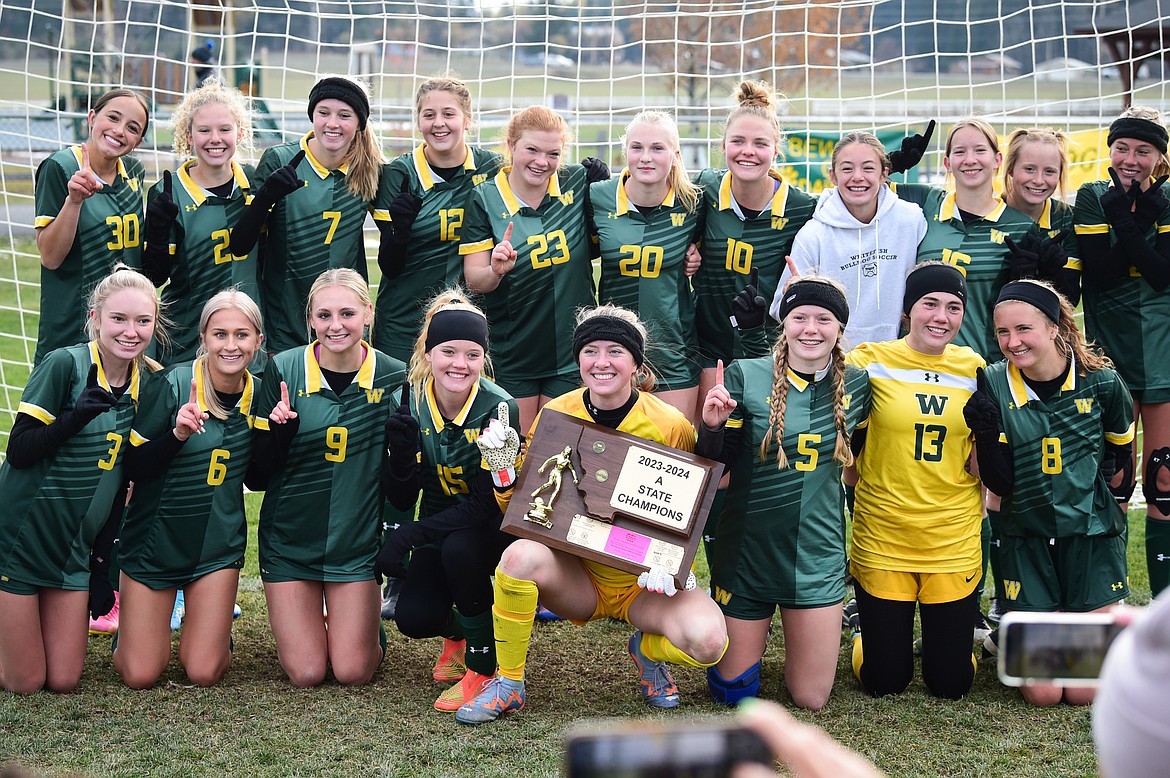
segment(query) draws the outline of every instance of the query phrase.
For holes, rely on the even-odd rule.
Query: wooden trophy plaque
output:
[[[549,547],[637,575],[652,566],[664,567],[674,576],[677,588],[683,589],[724,467],[720,463],[546,408],[533,435],[502,526],[505,532],[540,542]]]

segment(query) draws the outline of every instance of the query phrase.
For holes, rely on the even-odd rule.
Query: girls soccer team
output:
[[[1068,165],[1067,139],[1048,129],[1019,130],[1009,138],[1002,199],[993,190],[1002,159],[994,129],[976,117],[955,124],[942,157],[955,191],[887,183],[891,161],[872,134],[848,133],[835,147],[828,190],[818,200],[789,186],[774,165],[784,142],[770,86],[742,82],[722,136],[727,168],[687,175],[673,118],[657,110],[638,113],[622,138],[626,167],[613,179],[602,161],[565,162],[572,131],[556,112],[534,105],[508,121],[502,157],[467,142],[474,117],[468,88],[453,77],[427,80],[415,95],[419,147],[384,165],[362,85],[332,76],[312,87],[306,137],[266,150],[255,171],[235,158],[250,139],[249,113],[239,93],[212,79],[187,96],[175,112],[175,152],[186,160],[146,192],[134,151],[149,125],[146,101],[128,89],[111,90],[93,105],[87,141],[53,154],[37,170],[37,243],[42,259],[42,323],[35,362],[0,471],[0,619],[22,627],[0,635],[0,686],[18,693],[76,688],[85,655],[85,613],[110,610],[112,538],[119,536],[121,619],[113,664],[130,687],[153,686],[171,658],[167,619],[176,588],[188,592],[179,658],[192,683],[214,685],[231,664],[231,615],[246,539],[242,485],[266,491],[260,518],[260,570],[280,664],[294,685],[369,682],[384,654],[375,572],[404,578],[397,619],[405,635],[445,638],[434,678],[457,682],[434,703],[468,725],[492,721],[525,705],[524,670],[537,597],[577,623],[611,615],[636,627],[628,645],[648,704],[674,708],[680,696],[664,662],[706,667],[712,699],[726,704],[756,694],[773,612],[780,607],[786,646],[786,682],[795,704],[816,709],[827,703],[835,674],[847,550],[841,480],[859,477],[851,562],[862,618],[897,627],[854,640],[854,669],[869,694],[898,693],[909,681],[914,603],[921,603],[925,681],[934,694],[955,698],[969,690],[974,667],[964,637],[978,598],[980,487],[967,462],[977,460],[1000,551],[996,578],[1012,609],[1089,611],[1109,607],[1126,595],[1124,508],[1134,484],[1134,414],[1145,425],[1147,548],[1154,594],[1168,585],[1170,549],[1170,381],[1145,354],[1164,352],[1170,275],[1167,132],[1156,110],[1131,109],[1109,127],[1110,180],[1082,186],[1074,211],[1059,200]],[[498,531],[522,453],[522,430],[535,430],[543,405],[727,462],[731,477],[711,558],[716,601],[653,570],[638,578]],[[361,235],[367,212],[379,226],[380,295],[372,302]],[[378,539],[386,501],[408,513],[421,493],[419,518]],[[1091,695],[1052,687],[1025,694],[1035,704],[1086,703]],[[1084,340],[1070,316],[1085,277],[1086,331],[1106,355]],[[594,295],[592,256],[600,254],[600,294]],[[456,288],[464,279],[483,309]]]

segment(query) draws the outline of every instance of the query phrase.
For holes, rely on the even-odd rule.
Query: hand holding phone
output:
[[[1037,684],[1053,684],[1078,687],[1093,687],[1098,685],[1101,668],[1110,645],[1128,622],[1113,613],[1073,613],[1061,612],[1039,613],[1015,611],[1005,615],[999,627],[998,673],[1002,682],[1010,686],[1027,686]]]

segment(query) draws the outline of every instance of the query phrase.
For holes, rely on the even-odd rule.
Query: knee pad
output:
[[[760,685],[761,662],[758,662],[733,680],[725,680],[714,667],[707,668],[707,678],[709,691],[714,702],[725,705],[734,706],[744,699],[758,696]]]
[[[1158,471],[1162,468],[1170,468],[1170,447],[1164,447],[1153,451],[1146,462],[1142,489],[1147,503],[1153,505],[1165,514],[1170,512],[1170,492],[1160,490],[1157,485],[1157,479]]]

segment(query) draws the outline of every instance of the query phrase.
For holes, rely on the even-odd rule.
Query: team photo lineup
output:
[[[379,671],[392,630],[434,646],[435,708],[467,726],[488,724],[527,708],[526,665],[538,621],[627,623],[631,694],[662,710],[699,695],[728,707],[759,696],[768,641],[784,639],[783,685],[793,706],[818,712],[836,695],[900,695],[918,675],[931,696],[954,701],[967,695],[1007,612],[1108,612],[1129,597],[1128,508],[1139,481],[1145,502],[1144,548],[1151,600],[1170,585],[1170,221],[1168,131],[1158,109],[1133,105],[1105,127],[1109,177],[1069,191],[1069,136],[1048,127],[1020,127],[1004,138],[979,115],[946,124],[910,116],[918,129],[888,150],[873,132],[856,128],[836,139],[823,192],[802,192],[779,173],[785,145],[776,84],[744,79],[726,100],[719,145],[724,167],[686,170],[679,127],[669,111],[643,109],[626,125],[613,159],[576,155],[574,127],[538,96],[508,119],[498,143],[473,144],[474,94],[451,74],[421,79],[413,96],[414,149],[388,161],[372,124],[370,88],[351,76],[321,75],[303,102],[312,129],[299,139],[270,146],[250,165],[254,117],[247,97],[214,74],[183,96],[173,111],[175,167],[152,182],[135,154],[152,121],[150,102],[130,87],[108,90],[89,106],[83,138],[38,162],[34,192],[41,311],[35,354],[0,470],[0,686],[17,695],[77,690],[93,635],[110,635],[112,668],[131,689],[154,688],[172,661],[172,624],[182,609],[176,656],[189,685],[211,688],[231,672],[237,600],[248,538],[244,491],[263,492],[257,533],[260,574],[277,663],[291,686],[414,683]],[[575,464],[525,457],[548,410],[719,462],[725,475],[708,516],[699,517],[705,580],[654,565],[637,574],[502,530],[520,478],[577,489]],[[1020,687],[1030,706],[1091,705],[1096,690],[1053,683]],[[948,186],[890,181],[940,148]],[[670,666],[701,669],[707,688],[678,688]],[[377,279],[367,278],[366,218],[375,224]],[[858,683],[833,688],[843,646]]]

